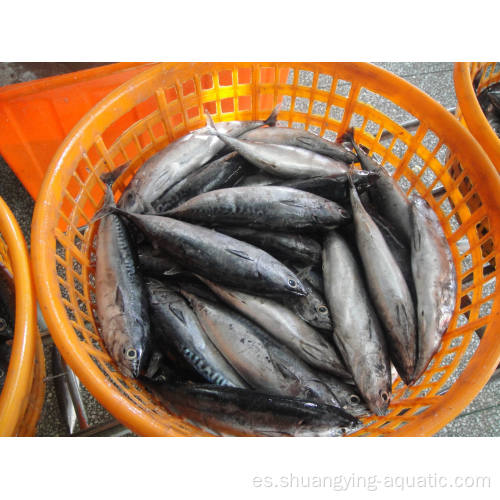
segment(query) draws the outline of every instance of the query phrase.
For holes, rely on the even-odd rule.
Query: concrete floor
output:
[[[500,436],[500,376],[491,380],[471,404],[458,417],[439,432],[436,436]],[[453,63],[449,62],[432,63],[412,62],[384,62],[376,64],[404,78],[421,89],[448,108],[456,105],[456,98],[453,83]],[[16,177],[0,156],[0,194],[10,206],[18,220],[29,244],[31,219],[34,203]],[[103,63],[0,63],[0,86],[71,71],[85,67],[98,65]],[[48,335],[44,340],[48,373],[46,401],[37,431],[37,436],[63,436],[68,434],[60,415],[54,390],[54,382],[50,379],[51,371],[51,341]],[[114,422],[113,418],[85,389],[83,395],[90,425],[99,425]],[[120,432],[125,435],[133,435],[129,432]],[[471,355],[475,347],[471,346]],[[406,118],[402,114],[401,121]]]

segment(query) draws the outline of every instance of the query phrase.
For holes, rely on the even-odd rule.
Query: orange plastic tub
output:
[[[3,389],[0,395],[0,436],[30,436],[34,435],[43,405],[45,390],[45,366],[43,348],[37,326],[36,303],[28,253],[24,238],[15,218],[4,201],[0,196],[0,260],[14,275],[16,309],[14,337],[11,356]]]
[[[31,196],[36,199],[44,176],[48,166],[58,147],[80,118],[110,91],[146,68],[149,63],[116,63],[72,73],[6,86],[0,88],[0,153],[20,180]]]
[[[500,82],[500,63],[490,62],[457,62],[454,68],[454,81],[457,98],[457,106],[456,115],[478,141],[486,152],[495,166],[498,172],[500,172],[500,140],[495,133],[489,124],[479,104],[476,93],[473,87],[473,82],[480,70],[483,70],[477,89],[477,95],[485,88],[494,83]]]
[[[432,435],[455,417],[481,390],[500,360],[499,293],[490,287],[498,275],[495,264],[500,242],[500,179],[486,154],[466,129],[447,110],[424,93],[397,76],[367,63],[185,63],[170,68],[163,64],[155,65],[112,92],[84,117],[65,140],[52,161],[37,200],[32,229],[32,250],[36,287],[42,310],[58,350],[92,394],[122,423],[140,435],[206,435],[205,431],[165,411],[140,384],[121,375],[103,347],[96,323],[94,297],[94,241],[96,225],[86,232],[77,229],[99,208],[105,188],[98,176],[127,161],[132,162],[115,187],[119,196],[135,171],[153,154],[188,131],[205,125],[204,109],[210,111],[216,121],[264,118],[280,100],[283,105],[278,119],[288,126],[305,127],[330,139],[355,124],[355,138],[392,172],[406,191],[416,190],[428,200],[440,219],[451,248],[460,284],[455,312],[441,347],[421,380],[409,389],[398,379],[394,380],[393,399],[387,416],[366,418],[360,435],[380,435],[415,436]],[[398,123],[414,117],[421,123],[412,134]],[[472,357],[470,352],[478,329],[484,334]],[[431,191],[441,186],[446,194],[436,200]],[[458,174],[450,175],[450,167],[457,159],[460,165]]]

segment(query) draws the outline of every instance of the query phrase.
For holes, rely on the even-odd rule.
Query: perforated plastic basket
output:
[[[495,287],[500,225],[499,196],[500,181],[491,162],[472,136],[448,111],[417,88],[390,73],[365,63],[190,63],[170,67],[160,64],[146,71],[112,92],[79,122],[54,157],[37,200],[32,230],[32,245],[36,287],[42,310],[59,351],[89,390],[116,418],[140,435],[205,435],[203,431],[164,410],[139,383],[121,375],[103,347],[95,321],[94,256],[95,224],[87,233],[78,230],[100,206],[104,187],[98,176],[130,159],[130,166],[116,186],[120,193],[143,162],[173,140],[205,124],[205,108],[218,120],[264,119],[279,100],[284,103],[278,119],[288,126],[305,127],[332,140],[352,124],[357,125],[355,136],[399,180],[406,191],[416,190],[426,198],[438,215],[451,247],[459,282],[457,306],[441,347],[421,380],[409,389],[395,379],[389,415],[364,419],[365,427],[358,435],[432,435],[456,416],[482,388],[500,360],[499,298]],[[412,134],[398,124],[412,116],[420,120],[420,126]],[[431,193],[435,187],[443,187],[445,194],[436,200]],[[451,176],[449,169],[458,159],[460,171]],[[476,349],[476,330],[482,330],[483,337]],[[469,304],[460,300],[469,296]]]
[[[500,171],[500,140],[489,124],[479,104],[476,93],[478,94],[485,88],[494,83],[500,82],[500,63],[490,62],[457,62],[454,68],[454,81],[457,98],[457,104],[456,114],[462,123],[472,134],[476,138],[490,158],[499,173]],[[477,87],[477,91],[474,91],[473,82],[481,69],[483,71]]]
[[[4,201],[0,196],[0,260],[12,273],[14,278],[16,311],[14,337],[9,365],[3,389],[0,395],[0,436],[30,436],[34,434],[44,401],[45,387],[44,379],[45,371],[43,348],[37,326],[36,303],[28,253],[24,238],[15,218]]]

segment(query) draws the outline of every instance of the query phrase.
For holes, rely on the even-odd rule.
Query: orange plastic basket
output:
[[[460,283],[456,309],[442,345],[422,379],[410,389],[403,386],[399,379],[394,381],[392,402],[387,416],[366,418],[360,435],[432,435],[456,416],[481,390],[500,360],[499,295],[490,289],[496,278],[496,257],[499,247],[500,223],[500,180],[491,162],[472,136],[448,111],[417,88],[390,73],[367,63],[183,63],[172,68],[160,63],[113,91],[79,122],[54,156],[37,201],[32,229],[32,244],[35,281],[42,310],[58,350],[92,394],[122,423],[140,435],[206,435],[204,431],[163,410],[140,384],[121,375],[103,347],[95,321],[94,241],[96,225],[86,232],[78,230],[100,206],[104,187],[98,176],[130,159],[129,169],[116,184],[120,193],[143,162],[173,140],[205,124],[204,109],[210,111],[216,121],[240,119],[263,119],[278,101],[284,103],[278,119],[288,126],[305,127],[330,139],[355,124],[355,137],[398,178],[406,191],[416,190],[425,197],[439,216],[451,248]],[[412,134],[398,124],[414,116],[421,124]],[[435,187],[444,187],[445,194],[436,200],[431,193]],[[458,158],[460,174],[451,176],[449,168]],[[471,356],[477,329],[485,333]],[[471,298],[468,304],[461,302],[463,295]]]
[[[476,93],[473,87],[473,83],[474,79],[481,69],[483,71],[477,90],[477,95],[485,88],[494,83],[500,82],[500,63],[490,62],[457,62],[454,68],[454,81],[457,100],[457,104],[456,115],[478,141],[488,155],[495,166],[498,172],[500,172],[500,140],[495,133],[489,124],[479,104]]]
[[[3,389],[0,395],[0,436],[30,436],[34,435],[43,404],[45,391],[45,363],[42,343],[37,327],[36,303],[28,253],[24,238],[15,218],[4,201],[0,196],[0,260],[14,275],[16,309],[14,337],[11,356]]]
[[[20,180],[31,196],[36,199],[44,176],[50,162],[61,143],[81,117],[112,90],[148,67],[149,63],[116,63],[99,67],[7,86],[0,87],[0,153]]]

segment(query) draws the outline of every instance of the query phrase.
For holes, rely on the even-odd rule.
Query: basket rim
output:
[[[0,435],[5,436],[14,435],[28,403],[33,383],[38,381],[33,380],[34,372],[35,355],[41,341],[38,334],[36,315],[36,304],[29,257],[25,240],[18,223],[5,201],[0,196],[0,231],[7,245],[9,257],[12,265],[14,278],[16,306],[14,340],[6,378],[3,390],[0,396]],[[37,400],[35,408],[39,415],[31,420],[33,429],[25,429],[28,433],[33,431],[41,411],[41,407]],[[44,363],[43,355],[38,361]],[[39,399],[38,388],[35,399]]]
[[[64,170],[64,160],[71,148],[75,147],[85,130],[95,130],[94,122],[99,116],[101,127],[107,119],[101,116],[107,109],[132,90],[138,90],[142,82],[155,78],[171,76],[178,69],[186,71],[210,70],[213,64],[218,64],[217,68],[230,67],[236,64],[249,67],[253,65],[268,64],[291,67],[298,65],[303,69],[332,74],[338,72],[369,81],[369,89],[395,102],[417,117],[425,115],[431,128],[442,130],[450,149],[464,150],[464,143],[474,156],[476,165],[480,165],[481,173],[470,171],[470,178],[483,185],[482,194],[483,202],[500,217],[500,204],[495,193],[500,191],[500,180],[493,165],[474,137],[443,106],[412,84],[388,71],[366,63],[180,63],[174,66],[162,62],[146,70],[114,90],[83,117],[65,139],[52,161],[43,182],[35,208],[32,229],[32,248],[35,283],[42,311],[56,345],[65,359],[92,394],[120,421],[134,432],[144,435],[165,435],[169,431],[143,411],[130,403],[107,383],[97,366],[89,366],[87,355],[74,349],[65,332],[74,331],[59,300],[60,293],[55,276],[47,277],[45,270],[53,268],[54,220],[57,210],[54,193],[60,191]],[[477,394],[489,378],[500,358],[500,343],[493,337],[494,331],[500,329],[500,317],[492,314],[491,323],[474,355],[459,379],[463,382],[459,391],[455,383],[433,408],[432,416],[428,410],[418,419],[395,431],[393,435],[423,436],[433,434],[458,414]],[[490,362],[491,369],[484,370],[484,358]]]
[[[479,142],[490,158],[499,173],[500,173],[500,138],[498,138],[489,124],[480,106],[472,84],[471,70],[472,62],[457,62],[454,66],[454,82],[458,105],[468,129]]]

